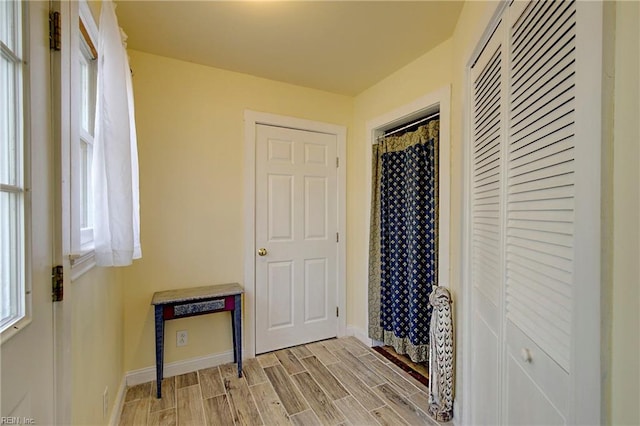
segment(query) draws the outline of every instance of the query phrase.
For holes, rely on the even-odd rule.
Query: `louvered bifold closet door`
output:
[[[502,24],[497,29],[471,70],[473,99],[471,206],[471,273],[473,300],[472,338],[473,342],[472,369],[474,373],[472,387],[474,396],[472,410],[474,424],[496,425],[499,421],[500,387],[500,365],[502,338],[501,314],[502,310],[503,268],[503,199],[502,195],[504,135],[505,130],[503,105],[505,97],[504,75],[504,56],[502,38]]]
[[[512,8],[510,16],[508,131],[506,222],[506,317],[507,373],[505,381],[507,399],[506,424],[561,424],[566,423],[571,351],[574,246],[575,162],[575,31],[576,21],[575,1],[541,1],[529,3],[522,11]]]

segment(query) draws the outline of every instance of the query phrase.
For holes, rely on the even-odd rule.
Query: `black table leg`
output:
[[[162,305],[155,305],[155,323],[156,345],[156,370],[157,392],[157,398],[161,398],[161,387],[163,376],[163,360],[164,338],[164,330],[163,307]]]
[[[234,297],[235,301],[235,305],[233,313],[234,317],[233,325],[234,329],[234,352],[237,364],[238,372],[238,377],[242,377],[242,331],[241,323],[242,313],[241,311],[242,305],[241,295],[239,294]]]
[[[231,317],[232,332],[233,346],[233,362],[235,363],[237,362],[236,337],[235,316],[235,307],[234,310],[230,311]]]

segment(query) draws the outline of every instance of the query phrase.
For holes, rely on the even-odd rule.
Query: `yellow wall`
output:
[[[72,385],[72,424],[82,425],[95,424],[106,424],[116,399],[117,393],[125,372],[122,360],[124,351],[123,326],[124,319],[122,286],[118,276],[119,270],[111,268],[94,268],[79,279],[68,285],[65,291],[65,297],[69,298],[72,315],[72,346],[71,351],[73,372]],[[103,418],[103,392],[108,386],[109,404],[107,418]]]
[[[125,367],[128,371],[153,366],[155,362],[153,315],[150,301],[154,292],[167,289],[228,282],[243,282],[244,230],[243,217],[244,163],[243,112],[248,109],[349,126],[352,118],[352,98],[300,87],[130,50],[136,109],[140,171],[142,259],[129,268],[123,269],[125,330]],[[231,351],[230,319],[228,315],[218,314],[166,322],[165,363]],[[175,344],[176,330],[188,330],[189,345],[177,348]]]
[[[639,237],[640,226],[639,191],[640,176],[638,170],[640,149],[639,108],[640,91],[638,81],[640,77],[639,62],[640,58],[639,33],[640,12],[639,2],[618,2],[616,7],[614,116],[613,171],[613,302],[611,332],[610,397],[611,411],[610,423],[617,425],[640,425],[640,332],[640,278]]]
[[[363,331],[366,325],[367,248],[368,232],[364,225],[366,210],[363,197],[370,185],[365,180],[366,122],[446,85],[451,85],[451,285],[459,315],[461,311],[461,247],[463,186],[462,144],[466,64],[497,7],[495,2],[465,2],[453,37],[354,98],[340,96],[142,53],[131,50],[140,155],[143,259],[122,271],[124,306],[124,371],[153,366],[153,317],[149,302],[154,291],[204,284],[242,281],[243,233],[243,142],[242,115],[245,108],[349,126],[347,170],[347,324]],[[617,52],[637,52],[616,56],[616,100],[614,213],[613,314],[602,319],[605,327],[611,327],[612,350],[605,350],[605,362],[612,371],[605,384],[606,396],[613,406],[605,408],[608,423],[638,423],[638,298],[638,127],[638,89],[638,3],[619,3],[616,26]],[[221,316],[178,320],[167,323],[166,362],[229,351],[231,344],[228,319]],[[189,330],[189,346],[175,348],[175,330]],[[460,327],[457,327],[458,357],[462,352]],[[636,119],[623,121],[623,112]],[[461,374],[457,375],[457,387],[460,392]]]

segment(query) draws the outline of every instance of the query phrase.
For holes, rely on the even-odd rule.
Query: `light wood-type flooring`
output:
[[[375,425],[438,425],[426,413],[428,405],[428,389],[403,371],[353,337],[346,337],[318,342],[266,354],[243,361],[243,378],[238,378],[235,364],[227,364],[165,379],[162,384],[162,399],[156,399],[155,381],[128,387],[120,419],[120,425]]]

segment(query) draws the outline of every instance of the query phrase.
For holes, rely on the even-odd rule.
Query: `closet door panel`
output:
[[[499,24],[493,36],[472,68],[473,90],[473,144],[472,153],[473,171],[471,187],[471,273],[473,301],[472,310],[472,345],[474,349],[471,362],[473,374],[472,387],[474,396],[471,409],[473,424],[484,425],[494,425],[500,423],[501,380],[502,320],[504,265],[503,229],[504,189],[501,183],[504,177],[504,144],[505,136],[504,113],[505,85],[504,54],[502,40],[503,26]]]
[[[510,30],[510,49],[509,78],[512,83],[509,95],[509,120],[507,166],[506,283],[506,316],[509,327],[516,327],[530,339],[540,350],[566,372],[570,373],[573,285],[575,184],[575,140],[573,131],[575,118],[575,2],[530,2]],[[511,355],[525,349],[516,347],[507,334],[507,344]],[[506,381],[511,384],[513,374],[520,374],[510,361]],[[551,373],[542,371],[543,376]]]

